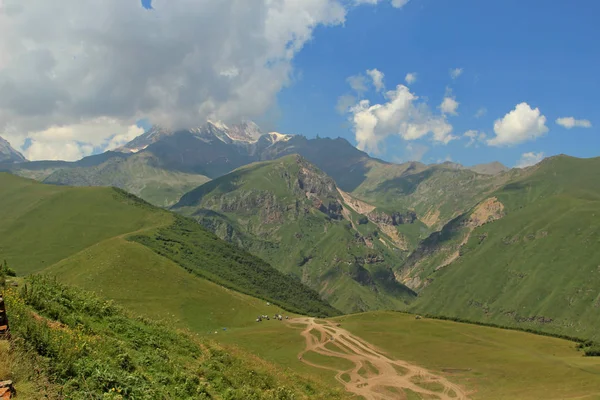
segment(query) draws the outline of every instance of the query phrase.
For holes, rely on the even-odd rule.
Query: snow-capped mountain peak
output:
[[[26,162],[27,160],[23,155],[12,147],[9,142],[4,139],[0,136],[0,163],[11,163]]]
[[[115,150],[115,151],[125,153],[136,153],[146,148],[150,145],[162,139],[163,137],[168,136],[173,134],[173,131],[164,128],[158,125],[153,125],[150,129],[143,134],[137,137],[125,145]]]

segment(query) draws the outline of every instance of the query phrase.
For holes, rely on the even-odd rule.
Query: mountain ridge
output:
[[[0,164],[5,163],[21,163],[29,161],[22,154],[12,147],[8,141],[1,137],[0,138]]]

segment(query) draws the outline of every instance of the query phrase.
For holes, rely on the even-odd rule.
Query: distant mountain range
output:
[[[5,157],[0,169],[47,183],[63,185],[120,187],[154,204],[191,217],[219,237],[260,257],[286,276],[309,286],[335,307],[346,312],[380,309],[410,309],[416,312],[598,339],[593,327],[600,323],[598,230],[600,213],[600,188],[597,184],[600,158],[583,160],[565,156],[552,157],[528,169],[509,169],[498,163],[466,167],[451,162],[429,165],[418,162],[394,164],[371,157],[343,139],[317,138],[263,132],[252,122],[229,126],[209,121],[200,127],[176,132],[156,127],[119,149],[72,162],[56,161],[27,162],[2,141]],[[172,251],[167,239],[159,252]],[[186,237],[187,227],[177,234]]]
[[[157,126],[153,127],[121,148],[74,162],[54,161],[42,161],[28,162],[17,152],[8,146],[11,156],[0,159],[0,169],[22,176],[53,184],[84,186],[113,186],[125,189],[152,203],[163,207],[174,204],[182,195],[196,186],[210,179],[215,179],[251,162],[271,160],[290,154],[299,154],[332,177],[341,189],[348,192],[368,188],[367,197],[373,197],[372,184],[376,180],[435,169],[464,171],[464,179],[473,176],[470,171],[482,175],[496,176],[509,169],[497,163],[468,167],[450,163],[429,166],[419,163],[393,164],[374,158],[354,147],[345,139],[316,138],[311,140],[299,135],[288,135],[275,132],[263,133],[257,125],[250,121],[230,126],[217,122],[209,121],[202,126],[186,130],[172,131]]]

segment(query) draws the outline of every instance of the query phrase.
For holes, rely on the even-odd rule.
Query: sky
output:
[[[201,125],[207,118],[233,123],[242,119],[253,119],[268,131],[326,137],[342,137],[372,155],[392,162],[419,161],[430,163],[451,161],[469,165],[497,161],[512,167],[532,165],[545,157],[563,153],[580,157],[600,156],[600,111],[595,100],[600,89],[597,73],[600,69],[600,27],[596,22],[600,4],[592,0],[569,1],[389,0],[102,0],[49,2],[45,0],[0,0],[0,134],[31,159],[74,159],[118,147],[142,133],[151,122],[176,129]]]

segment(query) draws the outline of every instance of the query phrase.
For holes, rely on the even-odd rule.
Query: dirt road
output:
[[[411,391],[425,399],[456,400],[467,400],[468,397],[464,389],[441,376],[435,375],[425,369],[403,361],[390,359],[379,349],[333,323],[320,320],[318,324],[314,318],[297,318],[289,321],[290,323],[307,325],[302,334],[306,340],[306,348],[298,356],[301,361],[312,366],[337,372],[336,378],[347,390],[368,400],[405,399]],[[347,370],[340,370],[330,366],[322,365],[306,360],[304,356],[308,352],[313,352],[326,356],[345,359],[354,363],[354,367]]]

